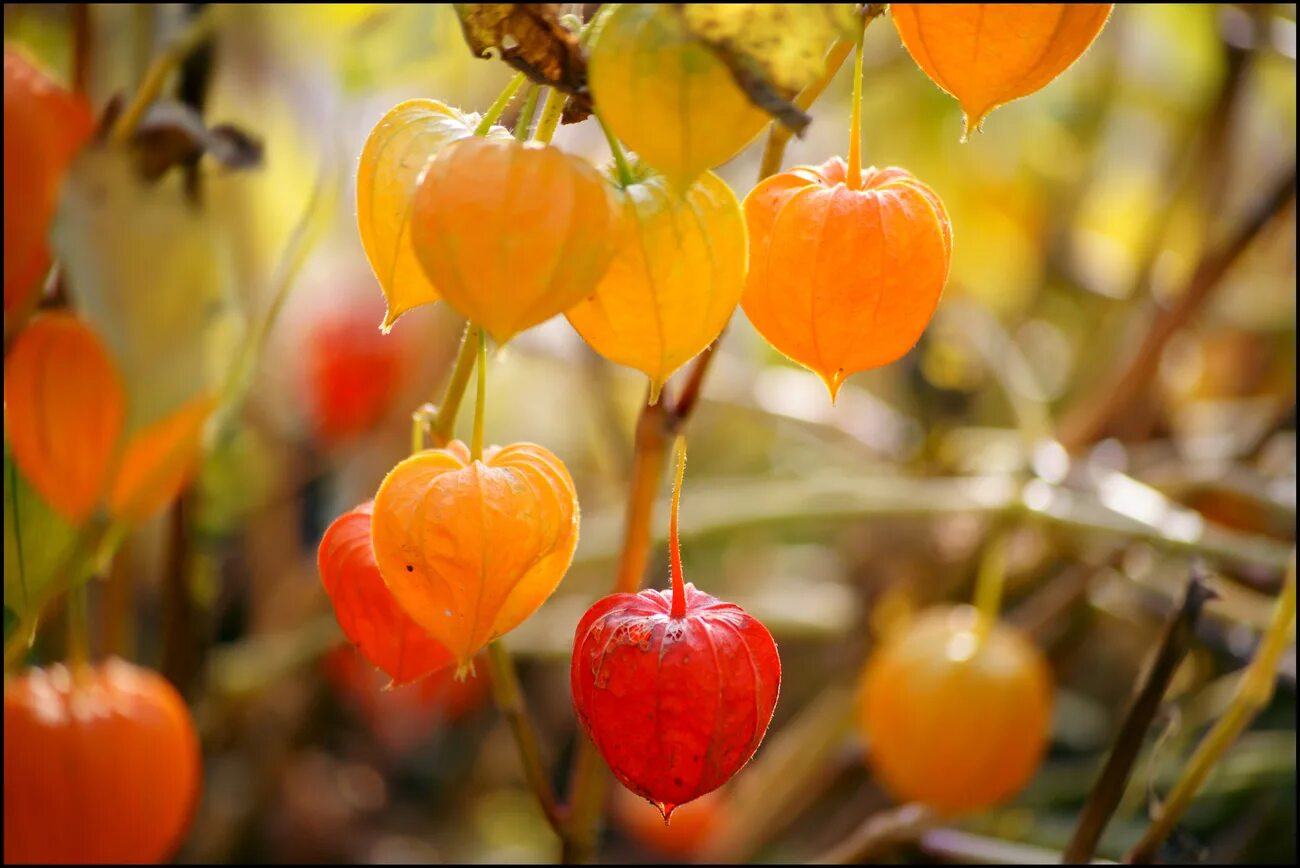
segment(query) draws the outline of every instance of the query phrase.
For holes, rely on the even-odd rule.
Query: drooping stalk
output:
[[[863,60],[863,39],[865,31],[865,21],[863,27],[857,33],[855,49],[853,89],[851,111],[851,124],[849,150],[847,186],[851,189],[859,189],[861,185],[861,111]]]
[[[528,78],[521,72],[515,75],[508,83],[485,113],[474,131],[475,136],[484,136],[489,132],[493,124],[498,120]]]
[[[69,589],[65,601],[67,636],[66,653],[68,665],[75,678],[83,674],[90,660],[89,652],[87,590],[84,580],[73,584]]]
[[[486,334],[483,330],[478,329],[476,402],[471,447],[471,459],[477,461],[482,459],[484,432],[484,418],[486,395]]]
[[[1006,572],[1006,534],[1000,533],[989,542],[981,560],[977,575],[974,599],[977,614],[976,633],[982,643],[997,622],[999,613]]]
[[[535,84],[531,84],[527,90],[524,103],[516,120],[513,136],[518,141],[522,142],[527,140],[532,119],[535,113],[541,88]]]
[[[671,614],[673,619],[683,618],[686,613],[686,606],[683,574],[680,555],[679,524],[680,499],[686,461],[686,441],[684,435],[678,434],[675,443],[675,477],[670,512],[669,542],[671,566],[671,576],[673,596]]]
[[[1227,709],[1196,748],[1175,785],[1158,809],[1152,822],[1140,840],[1126,856],[1126,861],[1135,864],[1154,862],[1161,845],[1184,815],[1198,791],[1226,752],[1273,698],[1279,661],[1289,642],[1295,620],[1297,595],[1295,550],[1282,587],[1276,599],[1269,625],[1262,636],[1254,656],[1241,676],[1236,692]]]
[[[549,144],[559,124],[567,98],[566,94],[552,86],[549,90],[533,139],[544,144]]]
[[[430,429],[432,443],[435,448],[444,447],[452,438],[457,414],[474,367],[477,356],[480,329],[472,324],[467,324],[452,374],[449,380],[443,399],[439,404]]]
[[[622,146],[600,116],[596,114],[595,116],[608,144],[616,166],[619,181],[621,186],[625,188],[633,183],[633,175]]]

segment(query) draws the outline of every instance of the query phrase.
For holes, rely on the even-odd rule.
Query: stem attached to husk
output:
[[[568,95],[553,87],[548,92],[533,140],[545,144],[549,144],[559,124]]]
[[[436,448],[443,448],[452,439],[457,415],[460,406],[478,355],[479,336],[482,330],[471,323],[467,325],[453,370],[444,395],[434,416],[430,431],[432,445]]]
[[[508,83],[485,113],[474,131],[474,136],[484,136],[490,131],[492,126],[501,116],[527,79],[526,75],[520,71]]]
[[[477,461],[482,460],[484,436],[484,418],[486,395],[486,333],[479,328],[477,346],[477,371],[476,402],[471,445],[471,460]]]
[[[853,89],[851,111],[851,123],[847,179],[847,184],[850,189],[860,189],[862,184],[861,173],[861,112],[863,61],[863,41],[867,19],[857,34],[855,50]]]
[[[672,590],[673,595],[671,617],[675,619],[683,618],[686,613],[684,581],[680,555],[679,524],[680,499],[686,461],[686,441],[684,435],[678,434],[675,443],[675,478],[671,503],[669,537]]]

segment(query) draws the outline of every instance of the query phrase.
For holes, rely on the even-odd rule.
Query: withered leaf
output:
[[[555,87],[570,96],[563,119],[566,124],[584,120],[590,114],[591,106],[587,85],[586,58],[577,36],[560,22],[564,4],[454,4],[467,44],[477,57],[486,57],[492,51],[535,83]]]
[[[131,143],[139,172],[145,180],[156,180],[172,167],[192,163],[206,153],[226,168],[234,170],[254,168],[260,165],[263,151],[261,143],[233,125],[225,124],[209,128],[192,108],[179,102],[159,102],[152,106],[133,135]]]
[[[738,85],[757,106],[797,133],[803,131],[811,118],[791,101],[794,96],[824,73],[826,52],[837,39],[851,37],[859,19],[853,4],[746,4],[673,4],[673,8],[693,35],[709,46],[728,67]]]

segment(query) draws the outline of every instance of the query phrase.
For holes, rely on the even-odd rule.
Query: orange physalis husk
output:
[[[480,120],[479,114],[465,113],[432,99],[409,99],[391,108],[372,129],[360,154],[357,177],[357,218],[361,242],[389,306],[381,328],[387,332],[405,311],[437,300],[440,294],[421,269],[410,243],[411,204],[419,179],[428,163],[448,145],[473,135]],[[508,130],[494,124],[486,135],[493,138],[512,138]]]
[[[113,517],[131,524],[143,523],[171,503],[197,470],[204,426],[217,402],[211,395],[203,394],[189,400],[167,415],[145,426],[128,439],[115,478],[108,495],[108,509]]]
[[[26,671],[6,681],[4,691],[4,863],[9,864],[154,864],[169,861],[186,836],[198,802],[203,774],[199,738],[184,699],[161,674],[115,658],[78,671],[59,665]]]
[[[965,136],[979,128],[986,116],[996,107],[1038,91],[1067,69],[1084,53],[1102,29],[1114,4],[890,4],[890,13],[908,52],[930,79],[960,102],[965,114]]]
[[[607,359],[639,369],[651,378],[651,404],[670,375],[716,339],[731,317],[743,289],[747,258],[746,230],[740,206],[726,182],[706,171],[683,193],[671,191],[663,175],[652,175],[631,184],[621,191],[624,215],[618,252],[594,294],[566,312],[570,323],[595,350]]]
[[[988,808],[1017,794],[1037,771],[1049,738],[1052,699],[1050,671],[1042,654],[1021,632],[995,623],[984,637],[979,634],[976,609],[965,606],[927,610],[910,624],[890,634],[868,660],[858,696],[857,721],[868,747],[868,761],[887,790],[900,802],[917,801],[949,816]]]
[[[474,137],[450,145],[428,165],[415,195],[411,223],[411,243],[424,272],[450,306],[503,344],[516,334],[565,311],[594,291],[614,255],[620,213],[612,187],[590,163],[548,145]]]
[[[47,313],[34,318],[18,337],[4,362],[4,425],[17,466],[36,491],[62,516],[76,525],[87,519],[99,504],[108,481],[125,416],[125,394],[115,366],[99,336],[79,318],[67,313]]]
[[[901,168],[864,168],[859,187],[848,184],[846,163],[836,156],[819,167],[801,167],[769,177],[754,188],[743,203],[750,233],[750,269],[741,304],[752,324],[774,348],[820,375],[834,400],[847,375],[895,361],[914,346],[935,311],[948,274],[951,251],[951,229],[945,208],[935,192]]]
[[[60,186],[69,163],[94,130],[93,112],[84,97],[64,90],[19,50],[7,44],[4,49],[4,310],[6,315],[32,300],[51,263],[47,235],[56,208]]]
[[[761,132],[771,118],[741,90],[727,66],[708,45],[691,34],[678,14],[660,4],[620,4],[599,22],[592,37],[589,66],[590,87],[603,119],[613,133],[644,161],[665,174],[675,190],[682,190],[703,172],[731,159]]]
[[[472,460],[465,444],[455,440],[446,448],[421,451],[396,464],[380,485],[373,506],[372,543],[381,574],[398,603],[414,621],[455,656],[460,675],[469,670],[475,654],[490,641],[508,632],[532,614],[554,591],[570,565],[579,535],[579,506],[571,478],[563,463],[545,448],[528,442],[486,449],[482,460]]]
[[[444,646],[427,635],[396,602],[380,574],[371,543],[373,502],[366,502],[334,520],[323,536],[318,549],[318,570],[340,626],[347,637],[371,664],[386,673],[395,687],[451,667],[454,658]]]

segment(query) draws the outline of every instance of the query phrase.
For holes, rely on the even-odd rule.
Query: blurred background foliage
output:
[[[1083,60],[1038,94],[998,109],[968,144],[960,144],[961,109],[915,67],[886,18],[866,32],[863,162],[905,167],[941,194],[955,226],[952,273],[936,318],[917,348],[897,364],[853,377],[833,409],[817,377],[784,361],[736,312],[690,428],[692,459],[682,510],[687,577],[765,620],[780,645],[786,675],[772,730],[754,762],[692,823],[679,813],[687,844],[644,824],[654,809],[613,792],[603,860],[706,857],[804,860],[831,846],[889,803],[869,777],[847,716],[855,676],[874,637],[925,604],[968,599],[980,552],[995,530],[1010,531],[1007,614],[1047,648],[1058,684],[1051,750],[1038,778],[1012,805],[890,845],[876,855],[915,859],[1014,858],[1064,846],[1163,622],[1177,605],[1193,557],[1207,556],[1217,592],[1098,854],[1116,859],[1133,843],[1207,724],[1220,714],[1262,625],[1295,534],[1295,199],[1257,214],[1294,171],[1296,144],[1295,5],[1121,5]],[[462,329],[444,305],[416,310],[381,338],[382,298],[359,245],[353,205],[356,157],[373,123],[395,102],[422,95],[482,111],[511,76],[505,65],[471,57],[450,6],[344,5],[226,7],[212,57],[205,120],[236,125],[264,143],[264,166],[250,173],[206,172],[193,250],[131,227],[82,227],[77,254],[128,261],[139,305],[122,326],[147,381],[150,347],[169,340],[211,340],[219,369],[235,364],[221,341],[259,322],[282,284],[290,288],[241,412],[213,443],[198,478],[172,511],[132,534],[92,593],[95,649],[161,668],[193,702],[204,741],[206,777],[202,806],[181,861],[528,861],[552,859],[556,841],[524,785],[511,736],[482,693],[432,682],[387,693],[340,636],[315,569],[315,547],[328,520],[372,495],[384,472],[409,451],[410,411],[439,394]],[[566,665],[578,616],[611,585],[642,376],[600,360],[560,317],[519,337],[489,360],[488,440],[542,442],[569,465],[584,512],[575,566],[551,601],[505,641],[516,654],[549,766],[562,776],[576,740]],[[1165,852],[1172,859],[1295,861],[1295,654],[1286,652],[1274,702],[1229,753]],[[128,4],[87,11],[87,90],[96,110],[134,88],[150,58],[186,24],[187,7]],[[1100,411],[1159,310],[1178,308],[1205,259],[1255,220],[1245,249],[1181,320],[1130,404]],[[4,32],[67,81],[74,67],[73,8],[7,3]],[[813,109],[814,124],[787,149],[787,167],[846,152],[851,78],[847,65]],[[561,128],[556,144],[604,164],[609,150],[591,121]],[[755,182],[762,139],[719,171],[741,197]],[[41,632],[32,660],[61,657],[60,621]],[[221,297],[227,325],[183,319]],[[305,225],[314,241],[299,270],[287,255]],[[667,585],[666,550],[658,547],[647,582]],[[153,266],[164,243],[175,263],[170,284]]]

